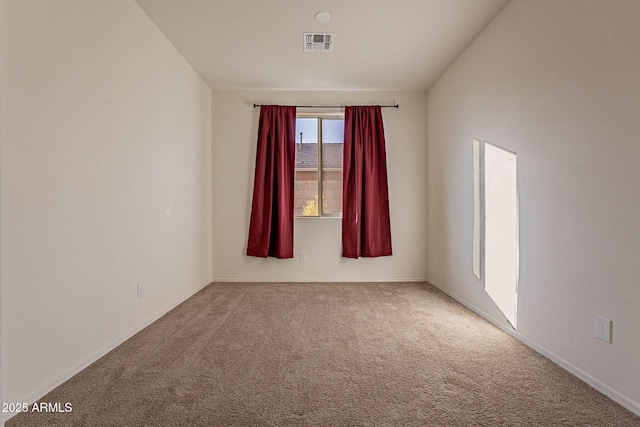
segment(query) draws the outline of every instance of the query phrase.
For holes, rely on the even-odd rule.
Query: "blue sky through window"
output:
[[[323,131],[323,143],[343,143],[344,135],[344,120],[325,119],[322,121]]]
[[[300,134],[302,131],[302,139],[303,143],[318,143],[318,118],[296,118],[296,143],[300,143]],[[344,121],[335,119],[323,119],[323,143],[342,143],[344,135]]]

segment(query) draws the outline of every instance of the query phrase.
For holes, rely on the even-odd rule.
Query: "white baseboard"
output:
[[[395,278],[391,277],[385,278],[334,278],[311,278],[307,277],[298,279],[259,278],[239,278],[235,277],[231,278],[219,277],[213,280],[214,283],[308,283],[329,283],[333,282],[348,283],[364,283],[369,282],[374,283],[397,282],[427,282],[428,280],[422,277],[405,277]]]
[[[31,405],[36,402],[48,393],[74,376],[87,367],[148,326],[160,318],[168,312],[210,284],[206,283],[195,290],[179,298],[166,306],[149,318],[134,327],[104,347],[78,363],[49,382],[19,401]],[[19,413],[3,413],[3,423],[10,419]]]
[[[613,389],[558,355],[519,333],[508,325],[487,314],[476,306],[458,295],[450,291],[440,284],[435,281],[427,279],[426,281],[434,286],[469,309],[512,336],[538,353],[546,357],[584,382],[593,388],[627,409],[640,416],[640,404],[631,400],[626,396]]]

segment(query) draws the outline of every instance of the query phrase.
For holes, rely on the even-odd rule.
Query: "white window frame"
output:
[[[318,119],[318,133],[317,137],[318,143],[317,175],[318,195],[318,215],[295,215],[295,218],[342,218],[342,204],[340,207],[340,213],[324,213],[322,198],[324,193],[323,184],[323,170],[331,170],[323,168],[322,163],[322,120],[340,120],[344,121],[344,111],[334,112],[302,111],[298,111],[296,115],[296,119],[301,118],[314,118]],[[297,136],[296,134],[296,144],[298,144]]]

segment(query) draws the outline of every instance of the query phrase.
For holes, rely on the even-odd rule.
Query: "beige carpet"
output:
[[[426,283],[249,284],[212,284],[42,399],[46,402],[72,403],[73,412],[56,414],[26,413],[14,417],[6,426],[80,425],[85,426],[286,426],[290,425],[341,426],[640,426],[640,419]]]

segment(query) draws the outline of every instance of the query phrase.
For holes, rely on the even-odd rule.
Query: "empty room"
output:
[[[55,0],[0,0],[0,391],[3,425],[10,426],[263,426],[579,426],[640,426],[640,1],[634,0]]]

